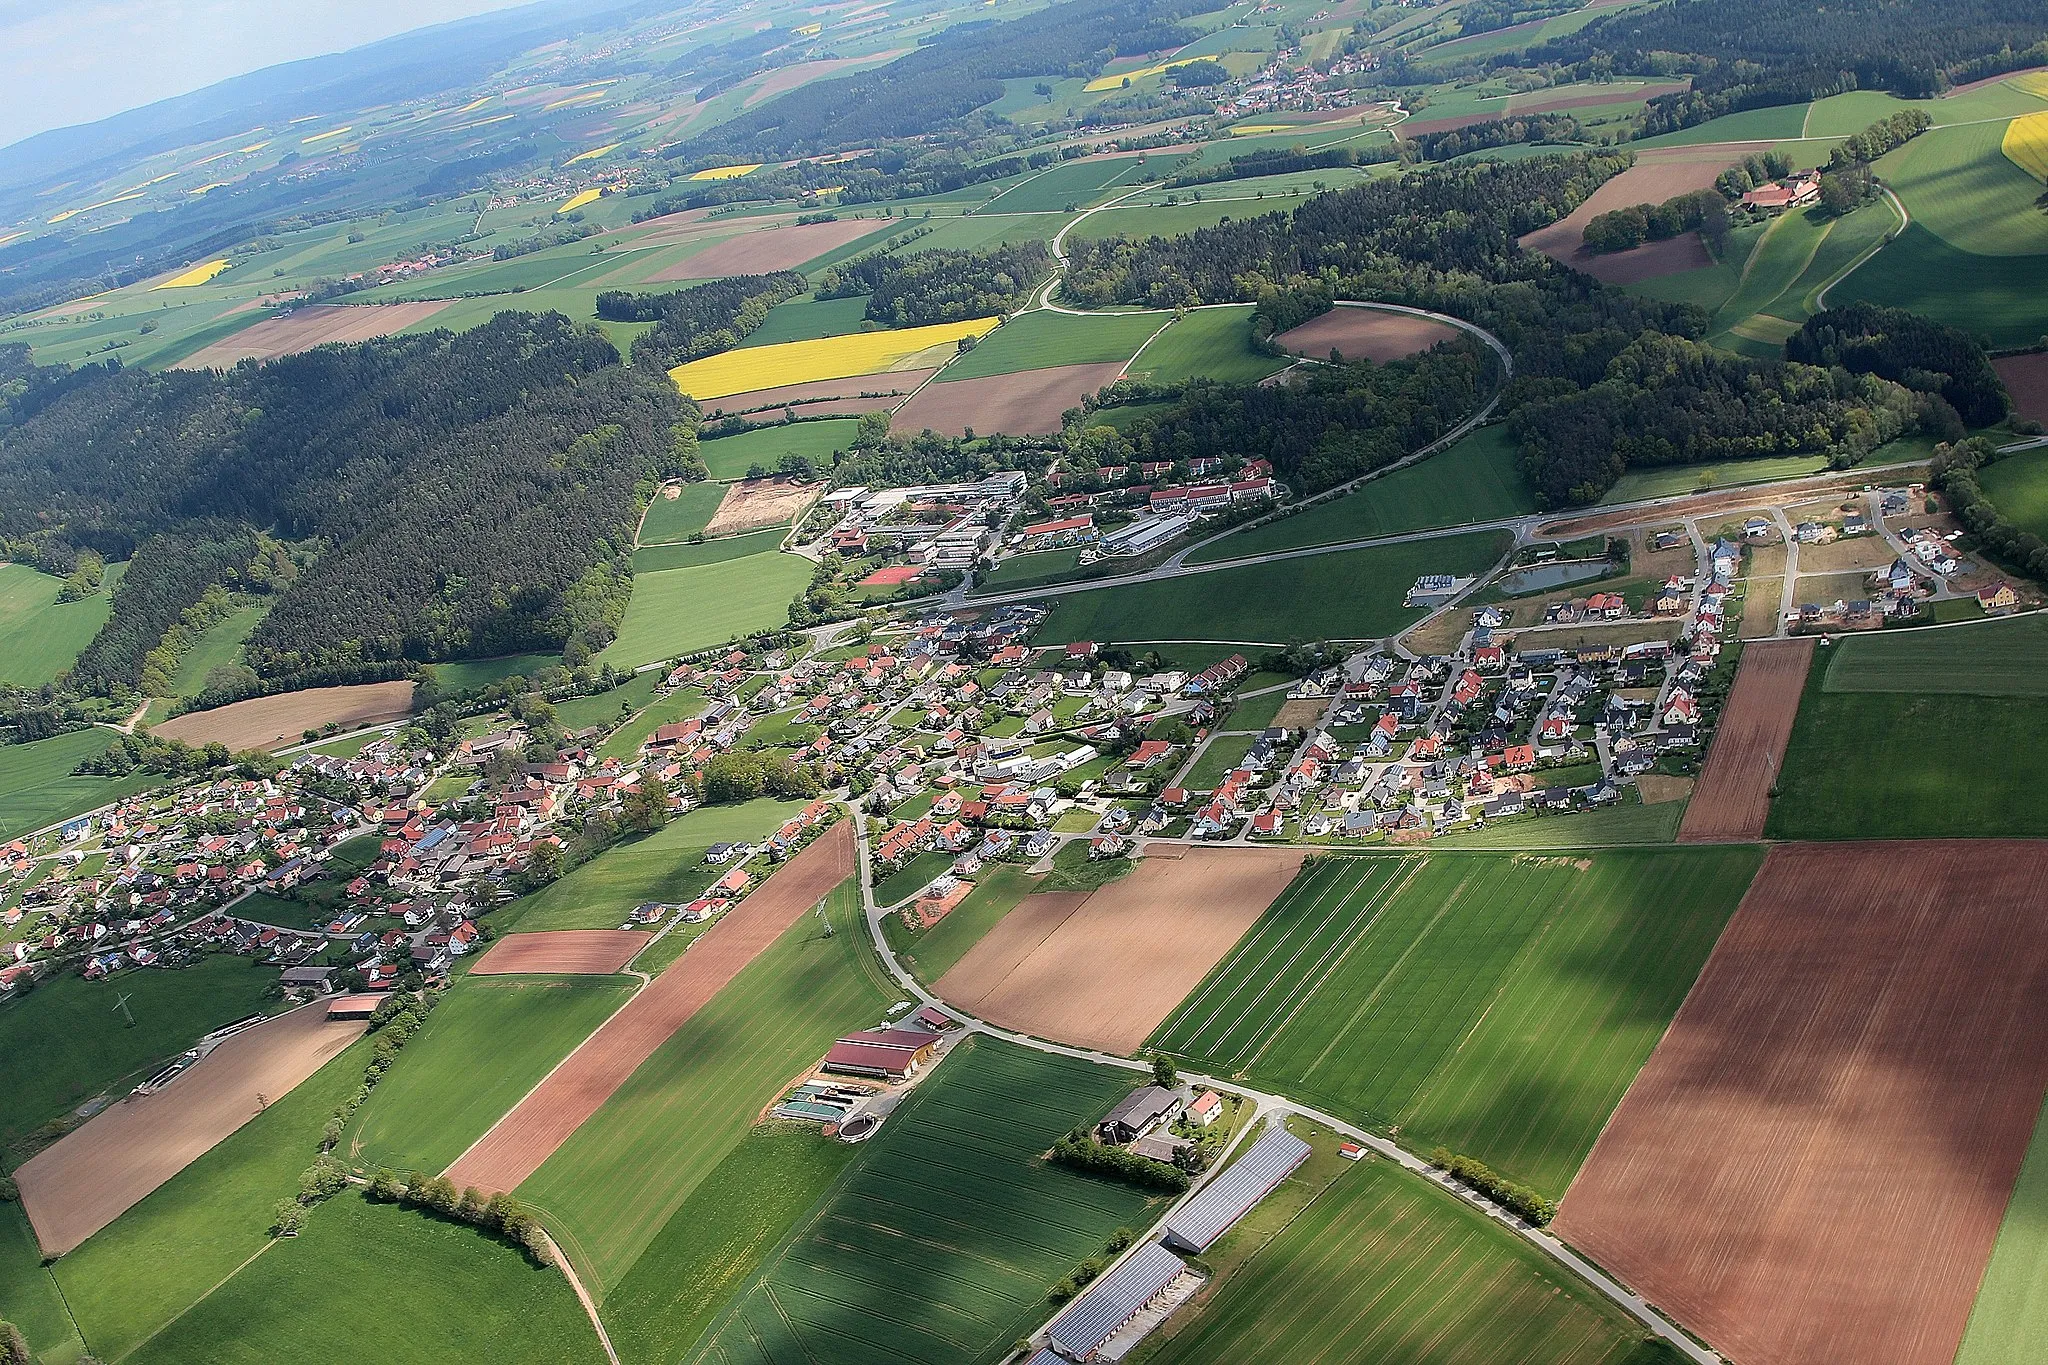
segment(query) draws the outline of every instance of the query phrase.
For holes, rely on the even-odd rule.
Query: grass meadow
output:
[[[1267,1365],[1313,1360],[1329,1365],[1379,1365],[1383,1362],[1515,1362],[1519,1365],[1653,1365],[1677,1358],[1643,1342],[1643,1330],[1615,1306],[1479,1212],[1382,1159],[1369,1157],[1344,1170],[1293,1219],[1241,1262],[1232,1257],[1234,1231],[1212,1249],[1212,1258],[1234,1263],[1171,1338],[1132,1357],[1146,1365],[1225,1361]],[[1253,1222],[1246,1236],[1265,1233]]]
[[[893,905],[913,895],[948,869],[954,856],[938,849],[918,854],[900,868],[884,877],[876,884],[875,891],[878,904]]]
[[[1136,180],[1144,159],[1135,157],[1069,161],[1018,182],[990,201],[985,212],[1026,213],[1071,211],[1112,196],[1106,193],[1111,187]]]
[[[726,492],[722,484],[710,480],[681,485],[676,498],[667,497],[666,490],[657,494],[649,506],[638,537],[643,546],[677,543],[703,531],[715,514]]]
[[[51,1272],[41,1262],[41,1251],[27,1217],[19,1201],[0,1202],[0,1315],[19,1329],[36,1359],[48,1365],[71,1365],[85,1352]]]
[[[208,673],[215,668],[242,662],[242,645],[269,611],[268,602],[237,607],[225,618],[201,634],[181,661],[171,689],[177,697],[193,697],[203,690]]]
[[[1377,638],[1407,629],[1427,613],[1400,605],[1409,586],[1420,574],[1478,574],[1494,564],[1508,546],[1506,533],[1478,532],[1262,563],[1163,580],[1077,592],[1052,599],[1052,612],[1038,639],[1048,644],[1069,641],[1236,640],[1282,644],[1294,639]]]
[[[1802,137],[1807,105],[1795,104],[1742,111],[1669,133],[1631,143],[1632,148],[1691,146],[1730,142],[1777,141]]]
[[[1614,851],[1563,856],[1463,854],[1330,860],[1305,870],[1217,971],[1162,1025],[1151,1044],[1222,1074],[1243,1075],[1385,1131],[1397,1127],[1405,1144],[1423,1150],[1440,1142],[1559,1197],[1681,1001],[1760,862],[1758,849],[1738,849]]]
[[[1262,354],[1252,348],[1251,305],[1195,309],[1174,321],[1137,355],[1130,368],[1132,376],[1163,384],[1201,377],[1228,383],[1254,383],[1286,367],[1291,362]]]
[[[1820,671],[1825,693],[1900,692],[2048,698],[2048,616],[2031,615],[2008,619],[1991,619],[1959,627],[1891,632],[1846,638],[1832,647]]]
[[[896,993],[886,990],[864,947],[856,883],[850,880],[831,894],[826,905],[837,933],[827,938],[812,915],[799,921],[668,1039],[516,1192],[538,1210],[595,1295],[607,1298],[682,1207],[737,1146],[786,1082],[817,1061],[839,1032],[873,1023]]]
[[[24,687],[40,687],[74,664],[79,654],[108,619],[111,609],[111,593],[105,588],[92,597],[68,604],[56,601],[64,581],[23,564],[0,563],[0,683]]]
[[[123,777],[73,776],[73,770],[82,760],[103,752],[117,738],[111,730],[95,728],[66,733],[44,740],[0,748],[0,837],[13,838],[66,820],[121,797],[159,784],[162,778],[140,772]]]
[[[717,644],[736,637],[786,625],[788,605],[810,580],[813,564],[795,555],[764,553],[738,559],[636,575],[632,595],[616,640],[598,657],[616,667],[633,668]]]
[[[341,1151],[357,1169],[438,1172],[450,1164],[633,994],[635,982],[627,976],[479,976],[470,973],[452,987],[361,1110],[343,1140]]]
[[[1223,538],[1189,555],[1189,562],[1210,562],[1266,552],[1504,518],[1536,510],[1533,496],[1519,470],[1516,451],[1503,425],[1482,427],[1440,454],[1365,484],[1362,488],[1277,522]]]
[[[2048,532],[2048,449],[2014,454],[1982,469],[1979,478],[1984,494],[2003,513],[2022,529],[2040,535]]]
[[[1077,315],[1040,310],[1026,313],[998,328],[940,374],[939,382],[970,379],[1069,365],[1117,362],[1129,359],[1167,320],[1157,313],[1112,313]]]
[[[1134,1074],[978,1037],[954,1043],[953,1054],[897,1109],[822,1203],[721,1318],[692,1361],[863,1364],[871,1362],[994,1364],[1049,1313],[1045,1292],[1080,1261],[1100,1252],[1117,1227],[1139,1228],[1151,1221],[1156,1200],[1124,1185],[1081,1177],[1044,1163],[1040,1155],[1070,1128],[1094,1122],[1139,1081]]]
[[[265,1008],[277,975],[244,958],[215,954],[186,969],[131,972],[108,981],[88,982],[74,975],[60,975],[0,1009],[0,1146],[13,1148],[37,1128],[106,1089],[142,1079],[138,1074],[191,1046],[200,1035]],[[114,1011],[115,1000],[127,994],[136,1026]]]
[[[504,1365],[604,1365],[603,1351],[571,1287],[557,1271],[534,1266],[523,1253],[460,1223],[435,1219],[412,1210],[376,1205],[352,1189],[313,1210],[301,1235],[279,1241],[127,1358],[134,1365],[268,1365],[272,1362],[371,1359],[395,1365],[486,1358]],[[354,1306],[321,1307],[337,1291],[344,1291]]]
[[[837,418],[824,420],[785,423],[752,429],[737,435],[703,440],[699,448],[713,480],[736,480],[746,477],[750,468],[758,464],[772,472],[780,460],[790,454],[803,455],[821,468],[830,468],[832,454],[850,447],[858,425],[856,418]]]
[[[1706,489],[1746,485],[1800,477],[1826,471],[1828,464],[1826,455],[1765,457],[1690,465],[1650,466],[1627,471],[1600,501],[1604,504],[1617,504],[1696,492]]]
[[[847,334],[860,330],[868,301],[865,296],[856,295],[837,299],[818,299],[807,297],[789,300],[772,308],[763,322],[741,342],[742,349]]]
[[[785,534],[785,528],[770,529],[692,543],[680,542],[643,546],[632,554],[635,574],[650,574],[670,569],[691,568],[777,551]]]
[[[2048,1333],[2048,1205],[2048,1120],[2038,1123],[2023,1166],[2011,1195],[1993,1252],[1954,1365],[2004,1365],[2029,1359]]]
[[[641,745],[661,726],[690,718],[702,708],[705,698],[700,690],[685,687],[676,689],[665,696],[656,698],[612,733],[598,750],[599,759],[616,757],[629,762],[638,754]]]

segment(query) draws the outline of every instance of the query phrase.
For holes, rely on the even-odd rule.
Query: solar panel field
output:
[[[1664,1031],[1760,863],[1757,849],[1629,850],[1532,855],[1447,854],[1326,860],[1306,869],[1240,946],[1153,1037],[1151,1045],[1215,1073],[1237,1075],[1402,1137],[1413,1148],[1449,1145],[1553,1196],[1562,1195],[1611,1111]]]
[[[766,1365],[995,1362],[1048,1314],[1046,1290],[1103,1246],[1119,1226],[1140,1228],[1157,1215],[1153,1200],[1131,1188],[1067,1173],[1038,1159],[1071,1127],[1095,1122],[1140,1079],[1135,1074],[977,1038],[963,1041],[870,1142],[855,1166],[720,1320],[693,1360]]]

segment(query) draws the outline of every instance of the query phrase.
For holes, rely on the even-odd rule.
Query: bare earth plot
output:
[[[297,310],[288,316],[265,319],[205,347],[172,367],[182,369],[228,368],[246,358],[262,360],[301,352],[327,343],[358,342],[395,333],[431,317],[450,306],[451,300],[355,305],[320,305]]]
[[[729,486],[714,515],[705,528],[706,536],[720,536],[793,522],[821,491],[821,484],[779,477],[741,481]]]
[[[790,384],[726,395],[703,403],[706,416],[713,417],[797,404],[800,415],[849,415],[892,407],[936,372],[935,368],[881,372],[845,378]]]
[[[937,994],[972,1014],[1027,1034],[1118,1053],[1133,1053],[1246,933],[1296,873],[1305,854],[1285,849],[1193,849],[1179,859],[1144,858],[1132,874],[1084,897],[1072,894],[1027,897],[938,981]]]
[[[124,1098],[21,1166],[15,1173],[25,1208],[46,1255],[59,1255],[72,1250],[290,1091],[366,1031],[365,1021],[327,1021],[324,1006],[316,1002],[233,1036],[156,1094]]]
[[[219,741],[233,750],[272,749],[301,742],[303,731],[335,723],[347,728],[397,719],[410,712],[413,684],[407,680],[381,683],[310,689],[247,700],[214,709],[189,713],[153,727],[155,733],[197,746]]]
[[[844,219],[830,222],[760,228],[718,241],[657,273],[650,282],[713,278],[793,269],[814,258],[882,229],[886,225],[871,219]]]
[[[1741,1365],[1810,1365],[1827,1360],[1946,1365],[1954,1358],[2048,1085],[2048,1014],[2039,1005],[2048,959],[2039,888],[2048,884],[2048,842],[1978,840],[1774,848],[1689,998],[1572,1185],[1552,1229]]]
[[[1658,204],[1683,193],[1712,187],[1720,172],[1741,158],[1742,148],[1705,146],[1653,149],[1639,153],[1635,165],[1601,185],[1567,217],[1520,239],[1520,244],[1609,283],[1626,284],[1714,264],[1696,233],[1688,233],[1660,242],[1651,242],[1627,252],[1604,254],[1582,252],[1585,224],[1601,213],[1644,203]]]
[[[652,1053],[764,949],[855,869],[852,825],[843,822],[820,837],[690,945],[688,952],[613,1016],[448,1169],[447,1175],[459,1186],[510,1192],[536,1170]]]
[[[545,973],[604,975],[619,972],[653,936],[648,932],[633,930],[561,930],[507,935],[492,945],[471,970],[474,975]]]
[[[1430,319],[1370,309],[1338,307],[1272,338],[1288,352],[1320,359],[1328,357],[1333,348],[1347,359],[1366,358],[1378,363],[1405,358],[1458,335],[1457,329]]]
[[[1761,838],[1769,811],[1770,793],[1782,764],[1814,650],[1814,640],[1810,639],[1751,643],[1745,647],[1732,692],[1711,745],[1706,765],[1678,833],[1679,843],[1742,842]]]
[[[1082,397],[1116,381],[1126,366],[1121,361],[1047,368],[928,385],[894,414],[892,430],[913,433],[928,429],[955,437],[970,429],[980,433],[1000,432],[1015,435],[1045,435],[1059,432],[1064,411],[1080,404]]]
[[[2020,415],[2030,420],[2048,422],[2048,353],[2033,353],[2000,358],[1993,361],[1993,367],[2006,386]]]

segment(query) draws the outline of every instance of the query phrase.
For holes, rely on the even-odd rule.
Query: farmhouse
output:
[[[935,1035],[918,1029],[882,1028],[858,1031],[841,1037],[828,1052],[823,1067],[825,1071],[899,1081],[909,1078],[930,1060],[940,1041]]]
[[[1119,1145],[1135,1141],[1162,1123],[1169,1122],[1182,1111],[1188,1101],[1186,1094],[1152,1084],[1136,1090],[1117,1105],[1097,1126],[1097,1136],[1106,1143]]]

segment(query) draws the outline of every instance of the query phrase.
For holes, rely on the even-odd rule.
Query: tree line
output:
[[[1984,437],[1974,437],[1937,447],[1930,469],[1931,483],[1946,495],[1965,527],[1978,538],[1983,548],[2018,571],[2037,579],[2048,579],[2048,542],[2033,531],[2024,530],[1988,499],[1978,479],[1978,470],[2003,458],[1994,442]]]
[[[879,253],[821,272],[813,293],[819,299],[869,295],[865,317],[898,328],[1003,315],[1021,307],[1052,268],[1052,255],[1043,242],[1033,240],[976,250],[933,249],[900,256]]]
[[[806,292],[804,276],[786,271],[765,275],[736,276],[665,293],[639,294],[624,290],[600,291],[595,301],[596,316],[603,320],[628,323],[651,322],[655,325],[632,342],[634,366],[665,371],[695,359],[731,349],[762,324],[773,306]]]

